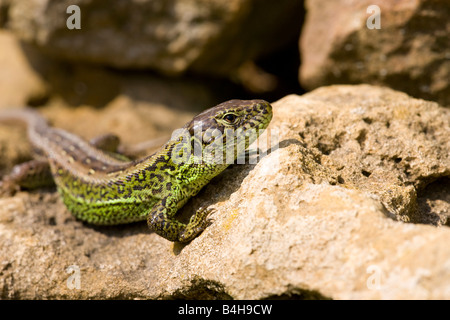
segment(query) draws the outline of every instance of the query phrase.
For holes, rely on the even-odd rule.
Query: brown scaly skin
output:
[[[93,224],[108,225],[127,223],[147,219],[149,228],[168,240],[184,242],[190,241],[207,227],[209,210],[201,208],[192,216],[188,224],[184,224],[175,219],[176,212],[193,196],[214,177],[224,170],[230,162],[228,157],[230,153],[233,162],[236,158],[236,152],[245,150],[268,125],[272,117],[272,106],[264,100],[230,100],[205,111],[195,117],[188,123],[157,152],[138,161],[129,161],[97,148],[91,143],[86,142],[78,137],[63,130],[49,127],[39,115],[30,109],[20,109],[0,112],[0,122],[21,121],[27,124],[29,138],[40,159],[33,164],[23,164],[13,170],[12,174],[4,178],[4,182],[13,183],[29,187],[37,187],[40,181],[47,181],[41,177],[47,177],[45,168],[50,168],[51,174],[64,202],[70,211],[78,218]]]

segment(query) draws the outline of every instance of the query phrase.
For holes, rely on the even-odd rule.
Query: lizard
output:
[[[226,157],[231,153],[231,159],[236,160],[239,150],[245,150],[268,126],[272,118],[272,106],[264,100],[229,100],[202,112],[196,116],[175,134],[156,152],[135,160],[128,160],[114,155],[113,150],[106,150],[105,146],[98,148],[96,144],[101,145],[101,139],[96,143],[90,143],[76,135],[58,128],[51,127],[38,112],[30,108],[19,108],[0,111],[0,123],[20,122],[26,124],[28,137],[36,155],[35,159],[15,166],[9,175],[3,177],[3,184],[15,184],[20,187],[36,188],[49,183],[55,183],[64,204],[76,218],[94,225],[114,225],[146,220],[149,228],[157,234],[172,242],[189,242],[199,235],[210,223],[208,216],[213,210],[200,207],[191,217],[187,224],[176,220],[176,213],[189,199],[197,194],[209,181],[227,168],[230,163],[226,161],[210,161]]]

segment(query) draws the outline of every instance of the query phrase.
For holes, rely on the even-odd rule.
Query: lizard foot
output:
[[[179,235],[178,241],[183,242],[188,242],[195,238],[195,237],[209,226],[213,221],[207,217],[216,210],[202,207],[200,207],[195,214],[191,217],[189,222],[186,226],[185,230]]]

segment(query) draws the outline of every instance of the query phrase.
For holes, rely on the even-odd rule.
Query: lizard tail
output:
[[[32,128],[34,129],[48,127],[47,123],[45,119],[39,115],[39,113],[34,110],[30,108],[17,108],[13,109],[8,109],[0,110],[0,123],[13,124],[25,124],[29,129]]]
[[[29,133],[36,131],[36,130],[48,128],[47,121],[40,116],[38,112],[30,108],[17,108],[15,109],[8,109],[0,110],[0,123],[11,124],[21,124],[27,126]]]
[[[38,112],[30,108],[17,108],[15,109],[8,109],[0,110],[0,123],[11,124],[21,124],[26,126],[29,139],[31,143],[34,147],[35,153],[40,154],[44,141],[41,137],[43,132],[45,134],[49,129],[47,122],[44,118],[40,116]]]

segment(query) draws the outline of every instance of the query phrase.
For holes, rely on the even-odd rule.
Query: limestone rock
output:
[[[445,106],[450,105],[450,44],[449,38],[450,30],[450,6],[448,1],[444,0],[433,1],[429,0],[411,1],[407,0],[395,1],[376,1],[364,0],[336,1],[312,0],[305,3],[307,14],[300,41],[302,63],[299,74],[302,85],[309,89],[337,83],[367,83],[383,85],[405,92],[415,97],[436,101]],[[369,29],[365,23],[374,12],[367,13],[368,7],[375,4],[380,8],[380,29]]]
[[[274,116],[270,127],[280,143],[256,164],[234,165],[216,178],[182,209],[181,215],[185,218],[201,205],[215,207],[214,222],[202,234],[187,245],[174,244],[148,231],[145,223],[112,227],[93,227],[77,221],[64,208],[54,191],[22,192],[11,198],[0,199],[0,291],[3,298],[153,298],[222,298],[255,299],[281,297],[351,299],[427,299],[450,298],[450,230],[441,224],[433,225],[406,223],[400,217],[421,216],[426,205],[416,205],[423,197],[432,210],[449,211],[449,111],[433,103],[415,99],[389,89],[362,85],[325,87],[300,97],[292,95],[273,103]],[[79,275],[79,290],[73,279]]]
[[[38,73],[34,70],[22,49],[18,40],[13,37],[10,33],[0,29],[0,62],[1,66],[0,73],[0,108],[24,105],[34,101],[44,100],[48,94],[48,88],[46,83]]]
[[[11,0],[8,16],[8,26],[22,39],[35,44],[47,52],[60,58],[94,63],[121,68],[150,68],[167,74],[179,74],[189,70],[193,70],[209,74],[227,74],[244,62],[275,50],[295,36],[301,26],[298,24],[301,7],[301,1],[284,0],[275,2],[271,1],[239,0],[229,1],[220,0],[208,1],[152,1],[148,0],[130,1],[110,1],[86,0],[82,1],[54,0],[47,1],[35,0],[29,1]],[[68,30],[66,22],[70,15],[65,12],[70,5],[79,5],[81,12],[81,29]]]
[[[285,123],[283,129],[290,138],[300,137],[307,147],[319,150],[323,157],[321,161],[327,166],[334,169],[338,176],[338,180],[357,189],[366,190],[378,195],[390,212],[402,220],[420,222],[432,222],[439,224],[445,224],[447,220],[445,214],[438,219],[432,211],[429,216],[417,214],[416,205],[416,197],[421,198],[430,183],[439,181],[446,184],[450,171],[450,112],[439,107],[434,103],[421,100],[410,99],[404,94],[387,89],[377,88],[365,85],[357,86],[334,86],[321,88],[303,96],[289,109],[293,97],[278,102],[285,106],[276,115],[275,121],[289,118],[290,122]]]

